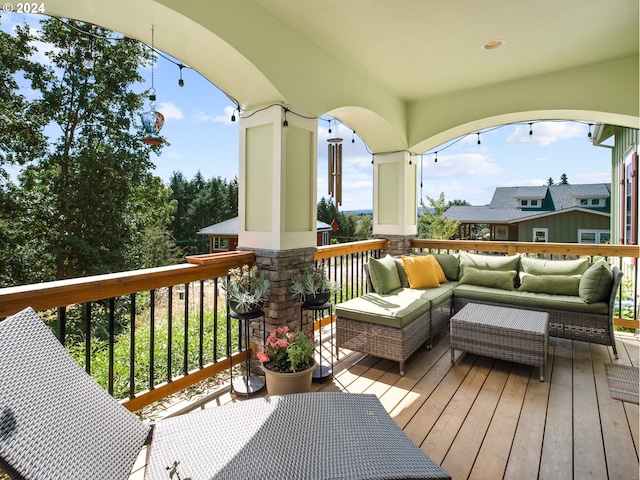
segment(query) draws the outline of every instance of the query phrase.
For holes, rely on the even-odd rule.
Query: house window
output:
[[[322,235],[322,245],[328,245],[329,243],[329,233],[327,232],[323,232]]]
[[[495,239],[498,240],[507,240],[508,238],[508,228],[505,226],[497,226],[495,229]]]
[[[578,243],[589,244],[609,244],[611,237],[609,230],[584,230],[580,229],[578,232]]]
[[[594,206],[596,207],[605,205],[605,200],[601,198],[581,198],[579,201],[581,206]]]
[[[522,207],[537,208],[541,208],[542,204],[542,200],[540,199],[529,199],[527,200],[520,200],[520,206]]]
[[[548,242],[548,228],[534,228],[533,231],[533,241],[536,242]]]
[[[228,250],[228,238],[224,237],[214,237],[214,249],[217,250]]]

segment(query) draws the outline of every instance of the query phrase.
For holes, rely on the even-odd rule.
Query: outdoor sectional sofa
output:
[[[623,275],[618,268],[600,260],[590,265],[588,259],[568,260],[547,260],[530,258],[518,255],[510,256],[481,255],[463,252],[456,254],[410,255],[399,257],[386,256],[380,259],[372,259],[365,267],[369,289],[369,293],[336,305],[336,346],[399,362],[400,374],[404,375],[404,362],[419,348],[426,343],[429,348],[435,336],[447,330],[451,316],[468,303],[485,304],[547,312],[549,316],[549,336],[609,345],[617,357],[617,353],[613,329],[613,309],[616,293]]]

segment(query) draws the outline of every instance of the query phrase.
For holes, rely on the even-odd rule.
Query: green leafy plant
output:
[[[291,281],[290,288],[290,292],[303,298],[306,295],[316,295],[325,292],[329,292],[334,293],[340,289],[340,284],[329,279],[326,273],[325,267],[321,264],[316,266],[305,269],[293,277]]]
[[[270,333],[263,348],[257,354],[257,358],[262,362],[264,367],[270,370],[282,373],[292,373],[304,370],[310,366],[313,362],[313,353],[315,348],[315,344],[311,337],[299,330],[293,332],[286,326],[276,328]]]
[[[269,280],[265,278],[263,273],[258,273],[257,265],[252,266],[244,265],[240,268],[235,268],[230,270],[228,280],[223,286],[229,301],[235,303],[238,310],[249,310],[256,305],[262,306],[270,295],[270,284]]]
[[[169,471],[169,478],[173,480],[174,476],[175,476],[177,480],[191,480],[190,476],[185,478],[186,479],[182,479],[178,471],[178,467],[179,463],[178,461],[174,461],[173,465],[169,467],[169,466],[165,468]]]

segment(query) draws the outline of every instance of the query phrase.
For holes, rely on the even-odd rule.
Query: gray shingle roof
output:
[[[485,206],[451,206],[444,214],[445,218],[464,223],[510,223],[519,221],[542,214],[553,214],[553,212],[540,210],[529,210],[523,211],[517,207],[520,199],[545,199],[548,190],[553,201],[555,212],[578,207],[577,198],[610,198],[610,184],[602,184],[586,184],[523,187],[496,187],[491,203]],[[593,213],[602,213],[600,210]]]
[[[233,236],[238,235],[238,217],[235,217],[216,224],[208,226],[198,231],[197,234],[206,235]],[[332,231],[332,227],[325,222],[317,221],[317,231]]]

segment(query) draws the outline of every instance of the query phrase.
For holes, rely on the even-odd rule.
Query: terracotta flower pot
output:
[[[308,369],[294,373],[283,373],[271,371],[263,365],[262,368],[265,374],[266,384],[267,390],[269,395],[278,395],[296,393],[302,393],[310,391],[311,387],[313,373],[318,363],[314,359],[312,364]]]

